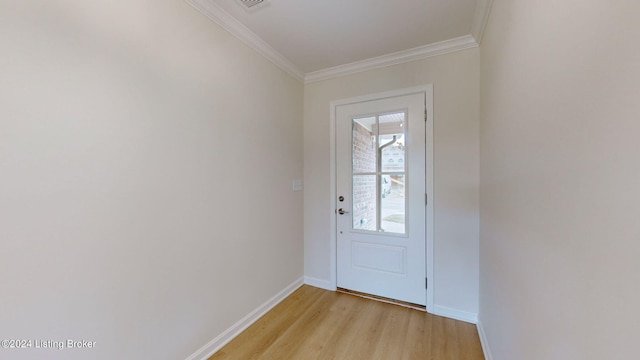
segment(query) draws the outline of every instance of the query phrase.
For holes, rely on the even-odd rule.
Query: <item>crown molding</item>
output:
[[[492,6],[493,0],[478,0],[476,8],[475,16],[474,16],[471,34],[475,39],[478,44],[481,44],[485,29],[488,21]]]
[[[377,57],[308,73],[305,75],[305,84],[357,73],[395,65],[449,53],[477,47],[479,43],[470,35],[464,36],[431,44],[389,54]]]
[[[186,2],[233,35],[296,79],[304,82],[305,74],[287,59],[235,18],[218,5],[213,2],[205,0],[184,0]]]
[[[210,19],[296,79],[305,83],[310,83],[376,69],[472,48],[479,46],[490,12],[493,0],[479,0],[477,6],[471,35],[464,36],[431,44],[342,65],[308,73],[304,73],[290,61],[217,4],[208,0],[184,0],[190,5]]]

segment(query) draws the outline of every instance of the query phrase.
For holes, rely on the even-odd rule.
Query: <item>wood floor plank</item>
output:
[[[393,306],[383,310],[388,315],[381,327],[382,328],[380,340],[377,345],[373,358],[380,359],[401,359],[404,351],[403,349],[407,335],[411,313],[416,310],[409,309],[399,306]]]
[[[324,315],[329,309],[331,302],[327,301],[330,294],[325,292],[321,297],[314,305],[307,308],[288,328],[281,332],[277,340],[270,345],[262,354],[262,358],[267,359],[293,359],[295,354],[302,346],[306,339],[314,335],[317,328],[321,325]]]
[[[328,292],[331,305],[326,315],[322,319],[311,336],[307,336],[304,342],[297,351],[292,358],[297,359],[308,359],[310,360],[323,359],[319,354],[325,354],[326,358],[331,358],[331,355],[326,355],[325,350],[334,348],[334,342],[332,338],[334,334],[341,329],[343,329],[349,320],[349,314],[352,314],[356,305],[356,301],[350,301],[349,297],[340,295],[333,292]]]
[[[381,326],[388,314],[381,309],[389,304],[374,301],[367,301],[363,303],[364,308],[361,316],[356,323],[357,326],[351,330],[355,333],[351,335],[352,341],[349,345],[345,354],[341,359],[373,359],[373,353],[377,344],[380,340],[381,334]]]
[[[307,287],[299,289],[269,312],[210,358],[209,360],[248,359],[249,360],[261,358],[263,352],[275,342],[279,338],[281,333],[295,322],[300,315],[323,295],[326,291],[311,287]]]
[[[422,360],[429,359],[432,351],[432,317],[428,315],[414,310],[410,315],[403,351],[402,360]]]
[[[360,360],[386,360],[391,359],[414,360],[484,360],[479,339],[475,325],[436,316],[420,311],[349,295],[319,289],[304,285],[216,353],[209,360],[237,359],[272,360],[288,359],[305,360]]]
[[[338,294],[340,303],[349,303],[351,311],[347,312],[333,332],[326,346],[316,356],[316,360],[333,359],[344,359],[349,348],[357,336],[357,323],[362,318],[361,314],[365,308],[363,299],[353,296],[342,294]],[[327,329],[324,331],[330,331],[333,329]]]

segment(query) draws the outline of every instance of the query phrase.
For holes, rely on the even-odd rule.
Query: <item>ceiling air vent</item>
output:
[[[254,11],[265,6],[269,3],[269,0],[237,0],[238,3],[246,10],[250,12]]]

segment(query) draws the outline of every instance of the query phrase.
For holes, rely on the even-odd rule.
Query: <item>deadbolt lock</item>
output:
[[[344,200],[344,196],[339,196],[338,200],[341,202],[345,201]]]

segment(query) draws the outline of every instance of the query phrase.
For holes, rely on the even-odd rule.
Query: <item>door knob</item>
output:
[[[349,213],[349,212],[344,210],[341,208],[340,207],[337,211],[337,213],[341,215]]]

